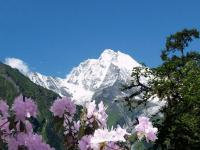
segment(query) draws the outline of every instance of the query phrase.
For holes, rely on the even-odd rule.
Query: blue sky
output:
[[[160,64],[160,52],[164,45],[166,36],[184,28],[195,28],[200,29],[200,0],[166,0],[164,1],[158,0],[82,0],[2,0],[0,2],[0,60],[3,61],[8,57],[15,57],[21,59],[27,63],[31,70],[40,72],[44,74],[49,75],[64,77],[73,67],[78,65],[82,61],[89,58],[98,58],[102,51],[107,48],[115,50],[119,50],[130,55],[139,62],[143,62],[149,66],[155,66]],[[196,49],[200,48],[200,41],[192,43],[192,48]]]

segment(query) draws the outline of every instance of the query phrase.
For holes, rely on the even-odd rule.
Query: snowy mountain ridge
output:
[[[56,77],[46,76],[39,73],[29,73],[28,76],[33,82],[46,88],[54,91],[62,96],[71,96],[74,101],[78,104],[83,104],[87,101],[91,100],[96,90],[104,88],[111,86],[118,80],[124,83],[130,80],[130,77],[133,66],[134,68],[141,65],[138,63],[128,55],[123,53],[119,51],[116,52],[110,49],[106,49],[101,55],[98,59],[89,59],[83,62],[78,66],[72,69],[72,71],[64,79]]]
[[[66,96],[71,98],[76,104],[83,105],[89,101],[94,100],[98,103],[102,100],[107,107],[108,107],[107,112],[109,116],[108,121],[108,125],[125,124],[129,124],[129,121],[133,119],[137,116],[142,115],[150,116],[157,113],[164,104],[157,99],[159,98],[154,98],[149,101],[146,106],[142,105],[138,106],[134,111],[135,112],[130,112],[125,109],[123,104],[114,102],[114,100],[119,99],[124,95],[128,94],[121,91],[122,85],[126,85],[128,83],[132,80],[131,76],[132,70],[135,67],[142,66],[128,55],[118,51],[117,52],[110,49],[105,49],[98,59],[89,59],[80,63],[77,67],[74,67],[70,73],[64,78],[55,77],[47,76],[41,74],[37,72],[31,72],[27,67],[19,68],[23,62],[14,59],[15,62],[13,66],[9,62],[9,60],[7,64],[14,68],[18,69],[32,81],[37,84],[53,91],[57,93],[61,96]],[[146,82],[147,78],[142,78],[142,82]]]

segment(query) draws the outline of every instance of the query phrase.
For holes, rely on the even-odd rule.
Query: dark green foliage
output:
[[[58,128],[60,124],[61,129],[63,129],[63,127],[60,123],[59,125],[60,122],[57,123],[59,124],[55,124],[54,120],[55,121],[52,117],[52,119],[48,121],[50,122],[46,124],[45,128],[44,133],[47,134],[46,136],[48,143],[51,143],[49,144],[56,148],[56,150],[64,150],[64,148],[62,144],[63,142],[63,130],[61,130],[59,129],[58,131],[57,126]],[[59,133],[57,132],[60,131]]]
[[[5,79],[5,76],[4,76],[0,74],[0,95],[1,99],[6,99],[9,105],[11,105],[13,100],[17,95],[18,91],[10,81]]]
[[[155,68],[149,69],[142,67],[135,69],[132,76],[136,79],[132,83],[127,89],[131,89],[133,87],[138,87],[138,89],[134,92],[132,97],[127,97],[125,101],[129,108],[133,108],[133,100],[138,94],[142,95],[143,101],[140,103],[146,102],[150,97],[154,96],[158,96],[160,100],[164,100],[168,103],[162,110],[164,116],[162,125],[157,123],[157,126],[159,129],[158,139],[154,147],[156,149],[187,150],[200,149],[200,53],[193,51],[189,51],[188,47],[191,41],[199,37],[199,32],[195,29],[187,30],[189,29],[185,29],[180,32],[169,36],[166,41],[166,46],[162,53],[161,57],[163,61],[161,65]],[[149,79],[148,84],[141,83],[140,77],[143,76],[151,77]]]
[[[168,58],[170,57],[168,57],[170,52],[174,53],[178,51],[179,52],[181,53],[181,57],[183,57],[184,53],[184,49],[190,45],[188,44],[194,40],[192,39],[199,38],[199,32],[195,29],[187,30],[189,29],[185,29],[180,32],[176,32],[178,33],[169,36],[166,41],[165,50],[162,51],[161,59],[162,58],[165,62]]]

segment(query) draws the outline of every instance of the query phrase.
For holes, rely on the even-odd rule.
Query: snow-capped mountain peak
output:
[[[94,90],[98,88],[103,84],[104,84],[108,77],[109,77],[109,82],[112,81],[116,80],[116,78],[120,76],[124,76],[124,80],[126,80],[125,78],[129,76],[130,78],[130,74],[133,67],[139,66],[139,64],[129,56],[120,52],[116,52],[110,49],[106,49],[101,55],[98,59],[89,59],[80,64],[77,68],[76,66],[67,77],[66,79],[68,83],[70,83],[78,85],[82,85],[85,89]],[[116,77],[116,73],[118,73],[117,75]],[[111,75],[115,74],[115,76]]]
[[[99,59],[100,59],[106,62],[107,60],[107,62],[111,62],[122,69],[124,68],[128,70],[130,70],[134,67],[141,65],[137,62],[131,57],[130,56],[119,51],[116,52],[110,49],[105,49],[101,55]]]
[[[110,49],[105,49],[102,53],[99,58],[95,59],[89,59],[81,63],[76,67],[74,67],[70,73],[64,78],[46,76],[36,72],[32,72],[26,69],[23,73],[31,79],[35,83],[53,91],[57,93],[61,96],[66,96],[71,98],[77,104],[83,105],[87,102],[92,100],[96,100],[97,102],[102,101],[108,106],[108,113],[112,115],[116,115],[119,120],[115,120],[116,122],[120,120],[126,119],[127,115],[134,117],[134,114],[127,114],[127,112],[121,112],[123,107],[118,104],[113,102],[114,99],[124,94],[121,90],[122,85],[124,85],[131,81],[132,68],[137,67],[141,65],[130,56],[119,51],[114,51]],[[148,109],[142,107],[145,106],[138,107],[137,113],[143,114],[146,109],[149,114],[155,114],[159,109],[161,104],[158,101],[158,99],[153,99],[149,104]],[[11,65],[11,67],[17,68],[19,65],[16,67]],[[11,62],[7,65],[12,64]],[[23,64],[22,62],[19,64]],[[13,61],[16,62],[16,60]]]
[[[107,87],[112,86],[117,82],[123,83],[130,79],[131,72],[133,67],[141,65],[132,58],[130,56],[119,51],[114,51],[110,49],[105,49],[102,53],[98,59],[89,59],[81,63],[77,67],[73,68],[71,72],[64,79],[60,78],[53,77],[41,75],[40,73],[30,73],[28,76],[32,81],[44,87],[52,90],[58,93],[62,96],[71,96],[78,104],[82,104],[92,99],[96,91]]]

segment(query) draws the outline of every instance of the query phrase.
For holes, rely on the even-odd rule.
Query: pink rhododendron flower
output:
[[[151,140],[149,141],[155,141],[157,138],[156,134],[158,130],[157,128],[149,128],[147,132],[146,137],[147,141]]]
[[[66,141],[65,146],[74,147],[71,149],[77,149],[77,147],[81,150],[124,150],[120,147],[121,142],[128,142],[124,144],[130,146],[128,141],[126,141],[125,136],[130,135],[127,131],[119,126],[116,128],[107,129],[107,120],[108,116],[106,113],[106,108],[101,101],[96,107],[95,101],[90,102],[86,106],[86,110],[81,116],[81,120],[76,121],[73,117],[76,112],[76,105],[69,99],[63,96],[63,98],[55,100],[53,104],[50,109],[54,116],[62,118],[61,121],[62,121],[64,130],[62,129]],[[8,116],[9,108],[5,101],[0,100],[0,137],[3,144],[7,144],[8,150],[28,149],[29,150],[55,150],[48,145],[49,144],[44,143],[41,136],[35,133],[33,133],[33,129],[32,125],[27,118],[32,117],[36,117],[37,113],[37,105],[30,99],[19,96],[14,101],[12,107],[12,111],[16,114]],[[146,141],[155,141],[157,138],[156,134],[158,129],[154,127],[148,117],[138,117],[139,124],[135,126],[135,130],[139,140],[146,137]]]
[[[8,145],[8,150],[18,150],[18,145],[19,147],[18,140],[17,142],[16,138],[12,137],[8,139],[10,140],[7,141]]]
[[[91,143],[91,137],[93,136],[89,135],[84,135],[86,136],[83,136],[79,142],[79,146],[78,144],[80,150],[101,150],[99,149],[104,150],[121,150],[119,146],[114,142],[109,142],[105,143],[107,142],[97,143]],[[100,146],[104,145],[103,146],[103,147]]]
[[[135,129],[137,133],[138,139],[140,140],[144,137],[145,137],[147,141],[155,141],[157,138],[156,134],[157,132],[157,128],[154,128],[152,124],[149,120],[149,118],[145,117],[139,117],[138,120],[139,120],[139,124],[135,126]]]
[[[87,110],[87,117],[90,118],[91,118],[96,110],[96,106],[95,101],[91,101],[93,102],[89,102],[86,106]]]
[[[5,101],[4,100],[0,100],[0,116],[3,117],[8,117],[8,111],[9,107]]]
[[[25,98],[23,101],[23,98],[24,97],[20,96],[18,97],[14,100],[14,104],[12,106],[12,110],[15,112],[16,118],[17,121],[22,120],[20,121],[25,121],[25,118],[28,117],[28,118],[32,116],[32,117],[36,117],[37,113],[37,106],[33,100]]]
[[[18,150],[19,146],[24,146],[30,150],[55,150],[48,145],[49,144],[43,143],[42,138],[42,137],[36,134],[26,134],[22,132],[16,135],[18,136],[15,137],[11,137],[8,141],[8,150]]]
[[[106,109],[102,101],[98,104],[98,112],[96,112],[95,116],[96,114],[96,118],[99,122],[99,126],[104,128],[105,126],[106,128],[108,115],[106,113]]]
[[[124,150],[122,149],[114,142],[108,142],[104,149],[105,150]]]
[[[91,147],[96,150],[97,149],[101,146],[102,143],[104,143],[104,145],[108,144],[110,142],[124,142],[126,141],[124,137],[126,136],[124,135],[131,135],[124,129],[123,129],[119,126],[115,129],[111,129],[110,131],[107,129],[99,129],[95,130],[94,134],[91,138]]]
[[[106,125],[108,116],[106,113],[106,109],[102,101],[98,104],[98,110],[96,107],[95,101],[93,101],[91,102],[86,105],[87,113],[88,124],[94,122],[92,121],[96,120],[100,128],[102,128],[106,127],[107,123]]]
[[[92,135],[86,135],[82,137],[80,141],[79,139],[78,145],[80,150],[92,150],[91,147],[91,142],[90,144],[91,136]]]
[[[51,105],[50,111],[54,114],[52,115],[57,116],[61,118],[64,117],[64,113],[68,113],[66,114],[70,117],[73,117],[74,113],[75,115],[76,110],[76,106],[71,100],[66,97],[63,97],[63,98],[55,100],[52,106]]]

